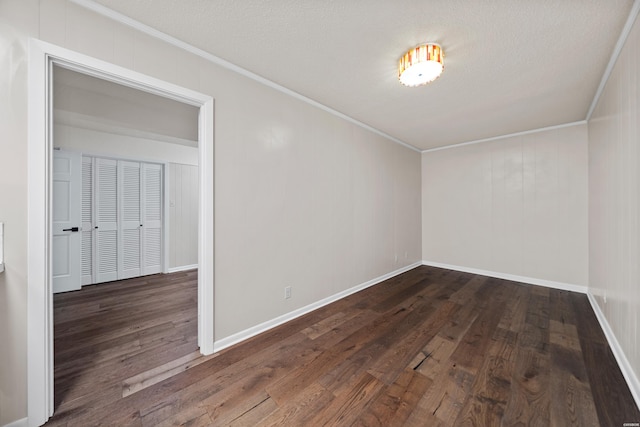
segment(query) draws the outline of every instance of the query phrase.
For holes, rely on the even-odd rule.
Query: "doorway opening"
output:
[[[180,269],[197,268],[198,215],[198,112],[197,107],[60,67],[53,64],[53,207],[52,228],[54,249],[53,256],[53,293],[79,290],[83,286]]]
[[[54,411],[53,376],[53,300],[52,283],[53,272],[52,253],[54,249],[52,229],[53,113],[52,108],[53,70],[55,66],[193,106],[198,109],[198,170],[199,193],[198,222],[198,257],[197,300],[198,345],[202,354],[211,354],[214,350],[214,339],[213,222],[214,191],[213,170],[213,99],[209,96],[187,89],[53,45],[36,40],[31,40],[29,66],[29,123],[28,160],[29,164],[28,255],[29,262],[28,295],[28,410],[30,424],[37,425],[44,424]]]

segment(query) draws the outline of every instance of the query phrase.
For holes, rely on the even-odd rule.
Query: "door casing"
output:
[[[188,89],[36,39],[29,39],[28,97],[28,255],[27,326],[28,422],[30,426],[43,425],[54,412],[53,375],[53,319],[51,234],[52,182],[51,172],[52,156],[52,64],[199,107],[198,139],[200,187],[199,191],[198,292],[198,343],[203,354],[211,354],[214,350],[214,99],[210,96]]]

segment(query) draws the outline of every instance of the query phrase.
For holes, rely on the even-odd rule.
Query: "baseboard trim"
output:
[[[640,381],[633,370],[631,365],[618,341],[605,316],[595,298],[591,292],[587,292],[588,299],[609,344],[629,388],[637,406],[640,408]]]
[[[198,268],[198,264],[193,264],[191,265],[181,266],[168,268],[167,272],[170,273],[172,273],[196,269]]]
[[[214,342],[214,352],[217,352],[243,341],[310,312],[336,301],[357,292],[367,288],[422,265],[422,262],[417,262],[404,267],[348,289],[293,311],[239,332],[227,337]]]
[[[25,418],[20,419],[12,422],[3,426],[4,427],[28,427],[28,418],[25,417]]]
[[[562,290],[570,291],[585,294],[587,294],[587,287],[583,286],[547,280],[509,274],[473,268],[423,260],[423,265],[453,270],[475,274],[497,278],[540,286]]]

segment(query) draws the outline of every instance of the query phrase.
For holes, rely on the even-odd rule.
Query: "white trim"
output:
[[[36,426],[44,424],[53,412],[53,345],[50,235],[51,182],[49,178],[52,141],[50,78],[52,63],[69,69],[199,107],[199,160],[200,180],[198,306],[198,344],[203,355],[212,353],[214,345],[214,256],[213,252],[214,232],[214,131],[214,102],[212,97],[81,54],[32,38],[29,43],[28,92],[28,248],[27,331],[28,419],[29,425]]]
[[[192,163],[188,163],[188,160],[175,162],[163,159],[140,156],[121,154],[114,155],[112,151],[103,151],[99,149],[89,149],[69,147],[58,147],[54,147],[54,150],[77,152],[81,152],[84,156],[93,157],[98,157],[107,159],[136,161],[161,165],[166,164],[178,164],[183,165],[198,166],[197,161]],[[74,128],[77,129],[99,133],[99,131],[81,128]],[[72,127],[65,125],[60,125],[70,128]],[[197,148],[189,148],[192,149],[197,150]],[[126,135],[119,135],[127,137]],[[178,160],[184,160],[183,158]]]
[[[91,0],[71,0],[71,2],[127,26],[198,56],[215,64],[239,74],[280,92],[302,101],[365,129],[381,136],[393,142],[417,152],[422,151],[416,147],[336,110],[254,73],[221,58],[144,24],[127,16],[106,7]]]
[[[168,268],[168,273],[172,273],[186,271],[196,269],[198,269],[198,264],[194,264],[190,265],[187,265],[175,267]]]
[[[24,418],[17,420],[5,425],[5,426],[2,427],[28,427],[28,418]]]
[[[533,129],[525,131],[508,134],[486,138],[451,145],[427,149],[420,152],[424,153],[449,149],[491,141],[520,136],[541,132],[554,130],[586,124],[588,123],[585,119],[580,121],[572,122],[563,124]]]
[[[199,119],[199,155],[198,159],[199,179],[198,242],[198,344],[202,354],[207,355],[214,353],[215,330],[214,325],[214,311],[215,303],[214,299],[215,277],[214,273],[215,255],[214,251],[215,233],[214,229],[215,219],[214,201],[215,187],[214,169],[215,165],[214,158],[215,137],[214,130],[214,100],[211,96],[200,108]]]
[[[611,74],[619,56],[630,33],[640,10],[640,0],[635,0],[633,4],[626,22],[611,55],[610,59],[606,68],[586,116],[586,121],[589,121],[596,107],[602,93]]]
[[[556,289],[570,291],[585,294],[587,293],[587,287],[579,285],[565,283],[516,275],[473,268],[460,266],[428,261],[422,261],[422,265],[430,266],[481,275],[518,282],[540,286]]]
[[[367,288],[410,270],[420,266],[422,262],[417,262],[381,276],[333,295],[270,320],[239,332],[220,340],[215,341],[214,346],[215,351],[217,352],[250,338],[303,315],[329,304],[352,294]]]
[[[28,85],[28,234],[27,249],[28,253],[27,338],[28,351],[27,356],[27,406],[30,425],[37,426],[44,424],[53,412],[52,374],[53,370],[50,334],[52,330],[50,263],[50,255],[47,250],[48,237],[50,233],[49,196],[51,190],[48,178],[50,171],[49,158],[51,154],[51,145],[42,143],[48,139],[49,125],[49,109],[47,105],[47,94],[49,90],[49,64],[45,50],[40,43],[31,38],[29,50]]]
[[[625,379],[637,406],[640,407],[640,382],[638,378],[618,341],[605,316],[595,298],[591,292],[587,292],[588,299],[603,331],[620,369]]]
[[[145,139],[175,144],[196,149],[198,142],[186,139],[128,127],[118,125],[114,123],[110,123],[100,120],[96,117],[79,113],[67,111],[55,108],[54,113],[54,124],[74,128],[87,130],[102,133],[125,136],[135,138]]]
[[[57,147],[53,148],[54,151],[71,152],[80,153],[84,157],[99,158],[113,160],[119,160],[143,163],[147,163],[162,166],[170,163],[160,160],[133,156],[121,155],[107,154],[96,151],[62,147]]]

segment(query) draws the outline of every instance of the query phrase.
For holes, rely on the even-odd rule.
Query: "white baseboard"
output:
[[[4,427],[28,427],[28,418],[24,418],[17,420],[3,426]]]
[[[198,268],[198,264],[193,264],[191,265],[181,266],[168,268],[167,272],[170,273],[172,273],[196,269]]]
[[[609,324],[605,316],[593,295],[589,291],[587,295],[596,316],[614,355],[634,399],[638,407],[640,408],[640,382]]]
[[[313,303],[288,313],[239,332],[227,337],[214,342],[214,352],[217,352],[273,328],[340,299],[389,279],[400,274],[422,265],[421,261],[416,263],[409,265],[366,282]]]
[[[472,268],[429,261],[422,261],[423,265],[442,268],[464,272],[486,276],[535,285],[585,294],[587,294],[587,287],[578,285],[528,277],[509,274]]]

